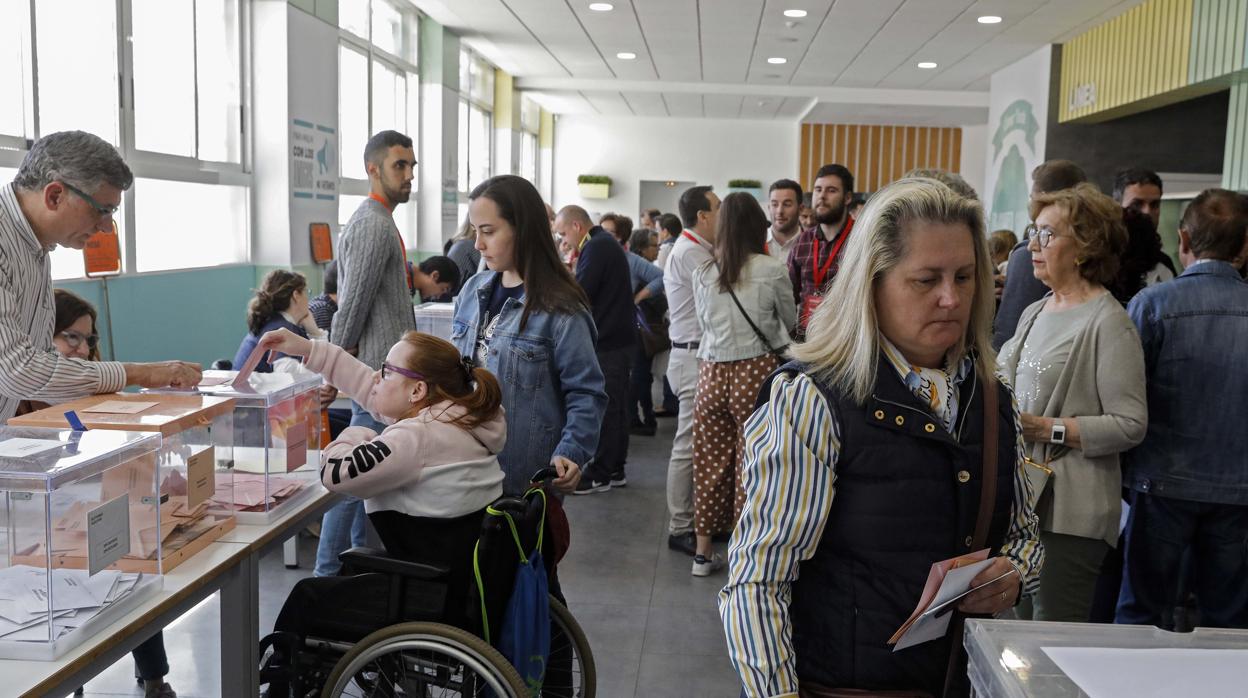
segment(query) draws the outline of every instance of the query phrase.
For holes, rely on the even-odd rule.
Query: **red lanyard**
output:
[[[406,253],[406,245],[401,233],[395,226],[396,231],[400,245],[401,257],[404,263],[404,275],[406,279],[409,291],[414,290],[414,280],[408,269]],[[389,212],[393,215],[393,211],[389,202],[383,197],[374,192],[370,192],[369,197],[383,206]]]
[[[696,237],[688,231],[682,231],[682,235],[683,237],[700,246],[702,246],[702,242]]]
[[[819,258],[821,231],[817,228],[814,235],[812,265],[812,270],[815,284],[816,292],[821,292],[823,287],[823,281],[851,231],[855,220],[851,216],[847,221],[846,226],[838,237],[832,250],[826,261],[820,267]]]

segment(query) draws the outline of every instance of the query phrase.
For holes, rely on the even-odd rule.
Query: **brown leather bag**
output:
[[[999,419],[998,410],[999,398],[996,378],[990,374],[985,381],[983,460],[983,475],[979,508],[974,529],[972,550],[980,550],[985,546],[993,511],[997,488],[997,448]],[[936,698],[927,692],[918,690],[873,690],[827,687],[803,681],[799,688],[800,698]],[[955,680],[955,674],[960,663],[964,616],[955,610],[950,626],[952,644],[943,693],[944,697],[951,695]]]

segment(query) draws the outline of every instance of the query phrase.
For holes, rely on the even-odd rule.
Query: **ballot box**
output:
[[[319,476],[320,443],[322,426],[319,393],[322,383],[321,376],[310,373],[250,373],[242,385],[234,385],[238,371],[205,371],[198,389],[199,394],[233,399],[234,468],[231,493],[219,485],[217,504],[232,509],[241,524],[266,524],[283,512],[323,491]],[[146,391],[146,395],[163,391]]]
[[[134,564],[145,561],[145,550],[160,550],[161,528],[155,480],[128,477],[129,471],[153,469],[163,440],[159,434],[118,431],[74,431],[0,426],[0,614],[0,658],[53,660],[122,615],[144,595],[161,587],[160,570]]]
[[[129,571],[166,573],[234,527],[233,486],[233,401],[227,398],[193,395],[106,394],[76,400],[10,419],[9,426],[65,429],[72,426],[67,415],[72,414],[89,433],[93,431],[129,431],[161,434],[162,442],[156,459],[140,459],[118,467],[108,477],[118,481],[117,487],[151,488],[158,492],[159,544],[145,545],[131,551],[125,563]]]
[[[428,302],[418,305],[414,309],[417,331],[435,336],[450,341],[452,333],[452,320],[454,307],[454,303],[445,303]]]
[[[978,698],[1117,698],[1145,698],[1181,696],[1221,696],[1244,695],[1248,669],[1248,631],[1199,628],[1189,633],[1172,633],[1151,626],[968,619],[963,641],[969,657],[968,672],[973,693]]]

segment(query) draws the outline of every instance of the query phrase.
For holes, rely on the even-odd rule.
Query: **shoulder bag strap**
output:
[[[769,352],[778,357],[783,358],[783,353],[787,346],[777,349],[772,347],[763,332],[759,329],[741,303],[733,290],[730,286],[728,292],[734,303],[759,340]],[[718,263],[716,263],[717,273],[719,270]]]

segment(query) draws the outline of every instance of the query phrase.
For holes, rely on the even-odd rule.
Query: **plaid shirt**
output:
[[[816,285],[812,259],[814,252],[815,235],[820,234],[820,225],[816,225],[800,233],[789,255],[787,264],[794,291],[795,302],[799,310],[799,320],[798,333],[804,334],[805,323],[802,314],[803,303],[806,299],[823,291]],[[845,254],[846,246],[842,245],[824,280],[824,287],[830,284],[838,271]],[[820,264],[825,263],[838,238],[834,237],[832,242],[825,239],[820,241]],[[852,219],[847,218],[847,226]]]

